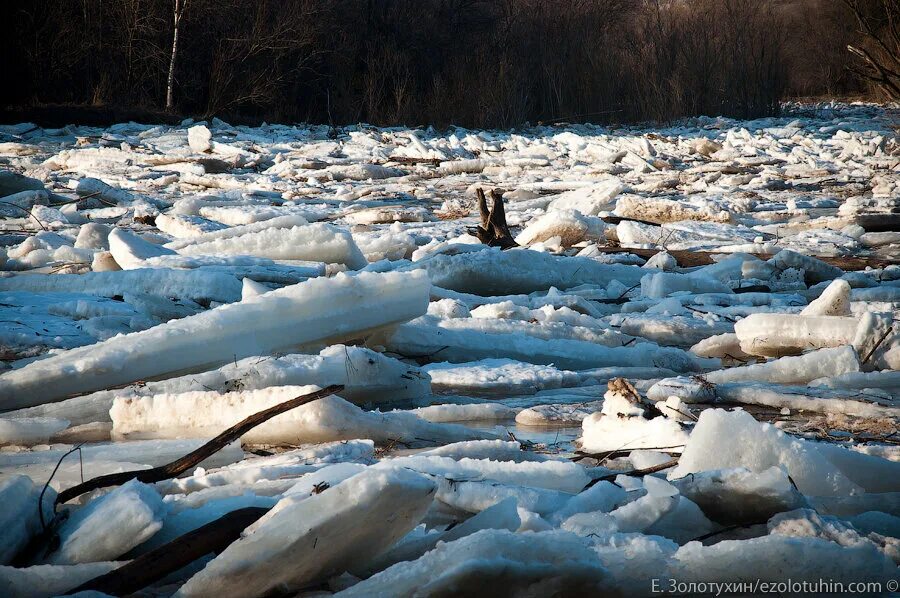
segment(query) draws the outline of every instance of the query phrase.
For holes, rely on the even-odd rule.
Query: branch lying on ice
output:
[[[56,496],[55,505],[62,504],[87,492],[101,488],[123,484],[133,479],[146,483],[153,483],[176,477],[199,463],[259,425],[278,415],[305,404],[310,403],[343,390],[344,385],[332,385],[318,391],[294,398],[254,414],[227,429],[211,440],[192,452],[168,464],[147,470],[127,471],[99,476],[65,490]],[[36,555],[52,552],[57,544],[57,530],[65,512],[55,516],[52,522],[25,547],[16,557],[15,562],[22,566],[32,561]]]
[[[104,575],[91,579],[68,593],[73,594],[84,591],[93,591],[116,596],[128,595],[138,591],[208,554],[220,552],[238,538],[243,530],[266,514],[271,509],[264,507],[245,507],[228,513],[151,551],[144,554],[125,565]]]
[[[344,385],[332,385],[318,391],[289,400],[250,416],[226,430],[196,450],[166,465],[150,469],[115,473],[97,477],[62,491],[57,495],[56,504],[62,504],[85,493],[96,489],[123,484],[133,479],[146,483],[153,483],[175,477],[195,466],[219,450],[242,436],[255,427],[274,417],[297,407],[344,390]]]
[[[614,481],[617,476],[622,475],[634,477],[641,477],[667,469],[677,465],[679,458],[677,457],[668,461],[642,469],[638,469],[620,472],[614,472],[594,479],[586,485],[583,491],[602,481]]]
[[[20,210],[27,214],[30,217],[35,220],[38,224],[44,231],[48,230],[46,226],[33,214],[28,210],[16,204],[9,202],[4,201],[0,201],[0,204],[9,206]]]
[[[590,458],[602,462],[608,459],[627,456],[636,449],[619,449],[617,450],[600,453],[594,453],[583,451],[576,451],[576,456],[569,459],[575,462]],[[649,451],[664,451],[672,449],[684,449],[684,444],[661,447],[649,447],[638,449]]]

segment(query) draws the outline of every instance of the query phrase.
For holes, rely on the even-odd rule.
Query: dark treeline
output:
[[[753,117],[775,113],[785,97],[867,93],[865,86],[848,71],[846,45],[854,37],[854,24],[840,0],[182,0],[172,109],[176,114],[328,123],[423,124],[501,127],[559,119],[596,122],[658,120],[701,114]],[[164,111],[174,26],[175,0],[34,0],[5,4],[2,24],[5,64],[0,102],[6,106],[81,105]]]

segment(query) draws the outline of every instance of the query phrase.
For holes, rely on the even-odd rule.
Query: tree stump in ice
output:
[[[489,210],[487,206],[487,201],[483,190],[479,188],[476,190],[481,221],[478,227],[469,229],[470,233],[474,235],[483,243],[490,246],[497,246],[503,249],[518,246],[511,234],[507,225],[502,195],[495,189],[491,191],[492,204]]]

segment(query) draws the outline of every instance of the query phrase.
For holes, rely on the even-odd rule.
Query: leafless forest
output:
[[[422,2],[395,0],[116,0],[38,0],[7,5],[3,21],[6,64],[0,104],[27,109],[57,105],[163,112],[167,106],[167,82],[172,74],[171,113],[255,120],[259,119],[341,123],[465,125],[475,127],[500,127],[560,120],[622,122],[670,119],[686,115],[717,114],[746,118],[773,114],[782,100],[790,97],[843,96],[883,99],[897,93],[898,0],[430,0]],[[173,61],[173,35],[178,24],[178,46]]]

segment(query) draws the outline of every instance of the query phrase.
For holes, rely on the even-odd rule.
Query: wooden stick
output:
[[[676,465],[679,459],[677,457],[667,461],[647,468],[621,472],[616,472],[594,479],[586,485],[583,491],[602,481],[613,481],[619,475],[623,475],[637,477],[641,477],[667,469]]]
[[[170,542],[140,556],[119,568],[88,581],[66,593],[70,594],[91,590],[115,596],[129,595],[140,590],[208,554],[220,552],[241,536],[241,532],[271,509],[265,507],[245,507],[231,512],[175,539]]]
[[[150,469],[115,473],[97,477],[62,491],[57,495],[56,504],[62,504],[85,493],[96,489],[123,484],[133,479],[137,479],[142,482],[151,483],[173,478],[195,466],[230,443],[239,438],[253,428],[278,415],[301,405],[309,403],[328,396],[344,389],[344,385],[332,385],[315,392],[300,396],[252,415],[224,431],[208,442],[194,451],[168,464]]]
[[[20,210],[30,217],[35,220],[38,224],[44,231],[48,230],[44,224],[35,216],[31,212],[31,211],[13,203],[4,201],[0,201],[0,205],[1,204],[15,208]]]

